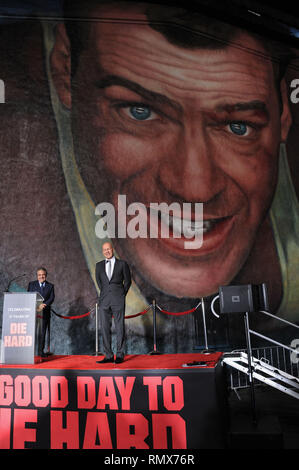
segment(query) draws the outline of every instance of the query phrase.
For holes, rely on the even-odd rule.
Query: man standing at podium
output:
[[[44,351],[45,343],[46,331],[50,332],[50,307],[54,300],[55,296],[54,289],[54,285],[46,281],[47,275],[47,270],[43,267],[37,268],[37,280],[29,282],[27,290],[29,292],[39,292],[45,301],[41,304],[42,312],[42,324],[41,345],[42,357],[45,357],[47,355]]]

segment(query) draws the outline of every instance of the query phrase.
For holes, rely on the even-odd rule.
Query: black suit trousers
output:
[[[115,330],[116,336],[116,355],[122,357],[124,356],[125,352],[125,322],[124,318],[125,306],[125,302],[122,303],[118,303],[112,302],[108,304],[105,302],[101,302],[99,308],[99,315],[100,317],[103,345],[105,356],[110,358],[113,357],[113,352],[111,346],[111,337],[112,315],[114,319]]]

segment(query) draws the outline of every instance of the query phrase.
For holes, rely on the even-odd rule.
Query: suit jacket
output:
[[[98,285],[100,289],[100,301],[109,298],[114,299],[118,298],[123,301],[130,287],[131,283],[131,275],[130,270],[128,265],[125,260],[120,260],[116,258],[112,277],[110,281],[107,276],[105,268],[105,260],[102,261],[96,264],[96,280]]]
[[[27,290],[29,292],[38,292],[43,296],[44,300],[44,303],[48,306],[44,308],[48,310],[49,311],[50,311],[50,307],[53,302],[55,298],[54,287],[55,286],[47,281],[45,281],[45,286],[42,294],[39,282],[39,281],[35,280],[37,281],[30,281]]]

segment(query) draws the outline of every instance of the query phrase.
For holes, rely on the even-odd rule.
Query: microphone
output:
[[[18,276],[17,276],[10,280],[5,291],[5,292],[9,292],[9,289],[12,282],[25,276],[26,276],[26,273],[23,274]]]

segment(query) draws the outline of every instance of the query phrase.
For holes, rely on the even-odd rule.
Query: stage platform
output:
[[[22,365],[15,365],[0,364],[0,370],[4,368],[56,369],[60,369],[67,370],[71,369],[90,370],[94,369],[101,370],[114,370],[118,369],[122,370],[159,369],[185,369],[184,364],[195,362],[205,362],[207,368],[215,367],[223,353],[219,352],[209,354],[191,353],[187,354],[172,354],[150,355],[126,355],[123,363],[119,364],[110,363],[104,364],[98,364],[97,361],[101,360],[104,356],[73,355],[67,356],[59,355],[61,356],[51,355],[45,358],[37,358],[36,364],[30,365],[26,364]]]
[[[128,355],[122,364],[96,364],[104,356],[50,356],[33,365],[0,365],[0,449],[20,449],[24,448],[39,449],[214,449],[226,447],[227,407],[225,378],[221,360],[222,352],[199,354]]]

